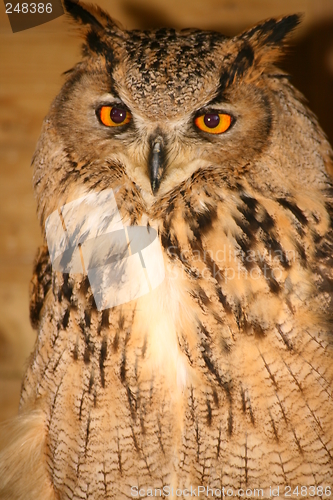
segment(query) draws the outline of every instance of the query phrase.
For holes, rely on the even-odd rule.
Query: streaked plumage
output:
[[[42,230],[49,215],[63,205],[90,193],[112,188],[124,225],[148,225],[157,230],[164,253],[166,277],[161,285],[142,298],[98,312],[87,276],[53,271],[46,245],[37,254],[31,290],[31,320],[39,335],[23,384],[20,413],[0,457],[0,497],[6,499],[72,499],[131,498],[131,488],[186,488],[204,485],[214,488],[262,488],[267,499],[270,486],[331,486],[333,471],[332,378],[333,213],[332,166],[332,151],[319,125],[285,75],[273,65],[282,52],[284,40],[298,22],[297,16],[267,21],[231,40],[216,32],[163,29],[147,32],[121,30],[102,10],[67,1],[65,7],[81,25],[85,37],[84,58],[72,71],[46,118],[34,158],[34,184]],[[232,127],[218,137],[201,131],[193,124],[196,115],[215,111],[233,116]],[[125,129],[109,129],[97,120],[96,109],[116,102],[131,112],[132,120]],[[165,156],[158,158],[155,175],[148,170],[156,143]],[[305,498],[322,498],[317,490]]]

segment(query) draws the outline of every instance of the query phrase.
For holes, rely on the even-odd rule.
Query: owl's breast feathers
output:
[[[159,484],[162,470],[169,467],[170,460],[176,460],[176,472],[167,477],[176,484],[190,480],[200,482],[204,470],[209,470],[210,484],[217,484],[222,476],[225,485],[243,484],[268,486],[270,479],[259,474],[264,462],[279,483],[285,484],[302,480],[312,484],[314,474],[318,482],[331,478],[333,439],[331,422],[332,402],[332,300],[333,292],[332,259],[332,199],[329,191],[314,199],[304,192],[283,197],[269,198],[255,192],[247,185],[229,186],[211,172],[207,177],[201,172],[185,182],[182,189],[160,200],[147,215],[150,224],[158,230],[164,254],[166,277],[159,287],[137,300],[102,311],[97,310],[87,277],[51,272],[46,248],[41,250],[35,268],[31,299],[31,317],[39,332],[35,355],[24,384],[22,405],[33,397],[49,400],[50,453],[54,464],[54,475],[62,482],[71,453],[86,463],[90,454],[107,453],[114,481],[121,485],[119,478],[136,471]],[[59,447],[58,433],[62,433],[66,448]],[[126,213],[126,199],[120,210]],[[84,481],[89,477],[83,474],[79,481]]]

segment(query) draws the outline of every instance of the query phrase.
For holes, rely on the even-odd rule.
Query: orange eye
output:
[[[194,122],[197,127],[201,130],[208,133],[213,134],[221,134],[227,131],[230,127],[232,122],[232,118],[230,115],[223,113],[206,113],[195,118]]]
[[[102,106],[99,111],[99,117],[101,121],[105,126],[110,127],[115,127],[119,126],[124,125],[130,122],[132,117],[129,111],[123,108],[115,106]]]

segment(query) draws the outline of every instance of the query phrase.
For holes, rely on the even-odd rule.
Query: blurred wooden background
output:
[[[0,90],[0,335],[0,421],[9,418],[17,412],[21,379],[28,356],[34,346],[35,334],[29,325],[28,308],[28,291],[32,265],[36,249],[41,240],[35,213],[35,205],[31,185],[32,171],[29,167],[43,119],[53,98],[60,88],[63,80],[61,74],[75,64],[80,58],[80,42],[63,16],[42,26],[12,34],[3,3],[0,5],[0,49],[1,53]],[[106,10],[126,28],[144,28],[164,26],[209,28],[221,31],[228,35],[233,35],[265,18],[297,12],[304,13],[303,23],[295,36],[293,48],[282,66],[293,75],[293,82],[306,96],[314,112],[318,115],[322,126],[333,144],[333,0],[167,0],[96,0]]]

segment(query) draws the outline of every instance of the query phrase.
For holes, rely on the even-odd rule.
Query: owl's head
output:
[[[235,185],[241,180],[264,189],[283,190],[303,177],[310,185],[314,178],[312,156],[319,147],[314,137],[316,124],[312,115],[306,116],[298,94],[289,83],[287,75],[277,69],[274,64],[283,51],[285,40],[299,22],[299,16],[293,15],[279,19],[270,19],[231,39],[213,31],[161,29],[151,31],[123,30],[101,9],[82,4],[76,0],[64,0],[65,9],[78,24],[84,37],[83,60],[68,72],[66,83],[53,104],[38,149],[35,176],[36,191],[41,185],[44,199],[48,190],[53,195],[56,189],[65,194],[70,188],[101,189],[127,182],[136,189],[149,207],[169,191],[177,189],[197,172],[218,172],[227,183]],[[52,142],[57,148],[51,159],[42,158]],[[302,155],[305,163],[300,167],[298,160]],[[61,178],[53,181],[55,174]],[[45,171],[46,161],[50,168]]]

